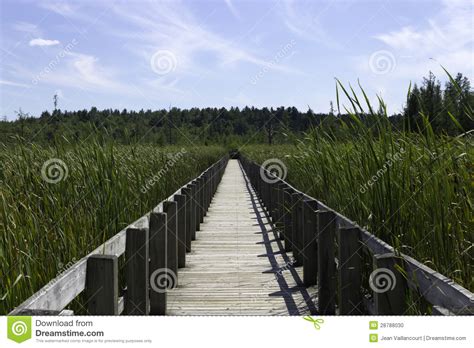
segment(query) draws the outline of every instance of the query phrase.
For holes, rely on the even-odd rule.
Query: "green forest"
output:
[[[187,144],[209,145],[218,144],[229,146],[245,143],[263,143],[270,144],[287,142],[290,134],[299,135],[319,125],[332,134],[337,134],[344,124],[354,122],[346,110],[338,101],[330,103],[328,113],[316,113],[310,108],[304,112],[294,107],[261,108],[249,107],[179,109],[175,107],[158,110],[122,110],[112,109],[98,110],[95,106],[88,110],[67,111],[59,109],[57,96],[53,96],[53,111],[44,111],[38,118],[18,110],[15,121],[0,121],[0,136],[4,144],[16,143],[19,136],[24,139],[34,139],[36,143],[53,144],[65,137],[69,141],[84,141],[90,138],[91,134],[99,134],[105,138],[121,144],[139,143],[164,145]],[[472,108],[474,104],[474,97],[469,79],[460,73],[448,80],[443,86],[431,71],[420,85],[415,84],[409,87],[403,113],[388,115],[385,104],[379,96],[379,109],[363,112],[353,103],[358,101],[353,89],[349,86],[352,95],[350,101],[361,120],[369,126],[377,123],[377,117],[387,117],[394,128],[401,131],[424,132],[426,120],[435,134],[458,135],[474,128],[474,122],[466,108]]]

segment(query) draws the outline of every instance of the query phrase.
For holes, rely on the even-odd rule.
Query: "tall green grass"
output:
[[[427,122],[419,134],[393,130],[386,116],[364,111],[355,93],[349,96],[353,107],[346,110],[352,115],[352,122],[341,123],[338,134],[328,133],[323,125],[307,133],[304,139],[296,139],[294,145],[246,147],[241,152],[260,163],[272,158],[281,159],[288,169],[288,181],[299,189],[320,200],[358,223],[402,252],[412,256],[469,289],[474,290],[472,262],[474,251],[473,193],[474,189],[474,151],[472,135],[468,133],[455,138],[435,135]],[[363,122],[362,114],[373,118],[370,123]]]
[[[93,141],[81,146],[64,143],[53,148],[46,148],[24,143],[15,147],[4,147],[0,148],[0,302],[0,314],[7,313],[38,290],[72,263],[82,257],[148,211],[223,155],[224,149],[217,147],[190,148],[145,146],[119,146]],[[56,183],[48,183],[42,176],[43,163],[52,158],[60,159],[66,164],[68,176]],[[155,180],[145,190],[145,184],[155,176]]]

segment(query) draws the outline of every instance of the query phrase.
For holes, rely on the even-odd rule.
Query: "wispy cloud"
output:
[[[405,98],[403,86],[408,87],[409,81],[420,81],[421,77],[431,71],[442,80],[447,79],[441,65],[453,73],[461,72],[471,78],[473,71],[471,46],[473,42],[472,31],[471,4],[467,1],[451,1],[442,1],[440,10],[428,17],[422,18],[416,18],[416,22],[401,26],[397,29],[386,32],[382,32],[372,36],[377,45],[369,50],[364,54],[356,56],[348,56],[358,74],[363,77],[364,87],[368,87],[371,92],[381,94],[386,102],[393,107],[398,105],[394,100],[399,100],[398,111],[399,111]],[[381,58],[379,62],[375,62],[370,58],[378,55]],[[374,69],[379,69],[387,73],[374,73]],[[394,86],[399,86],[397,90]]]
[[[32,35],[38,37],[38,36],[42,36],[42,32],[39,27],[35,24],[29,23],[30,22],[18,21],[20,22],[15,22],[12,26],[13,29],[20,32]]]
[[[52,46],[60,44],[60,41],[56,40],[52,40],[46,39],[36,38],[38,39],[34,39],[30,40],[29,45],[32,46]]]
[[[280,9],[280,13],[287,28],[299,37],[305,40],[315,42],[334,49],[341,49],[342,47],[326,30],[322,20],[325,16],[325,13],[332,3],[328,3],[323,6],[317,2],[305,2],[290,0],[284,0],[281,4]]]
[[[26,84],[20,83],[15,82],[6,80],[0,80],[0,85],[5,85],[9,86],[25,88],[29,88],[30,86]]]
[[[38,4],[43,8],[64,16],[68,16],[73,15],[77,12],[77,8],[72,4],[65,1],[43,1]]]
[[[429,58],[433,59],[449,68],[454,69],[464,70],[470,66],[472,70],[472,50],[471,46],[474,41],[472,33],[472,3],[468,1],[442,1],[443,6],[440,12],[431,18],[427,18],[425,26],[405,26],[397,30],[379,34],[374,37],[384,43],[400,56],[413,58],[410,63],[411,67],[405,67],[408,74],[416,73],[415,70],[427,65]],[[421,64],[413,65],[413,59],[422,60]]]
[[[37,69],[15,64],[9,66],[9,73],[13,76],[31,81],[32,86],[47,84],[47,85],[77,88],[85,91],[119,93],[127,93],[127,85],[119,82],[118,73],[114,70],[101,64],[99,58],[94,56],[75,52],[64,51],[60,59],[53,61],[46,65]]]
[[[228,8],[232,14],[236,19],[241,19],[240,13],[239,13],[231,0],[224,0]]]
[[[112,88],[117,86],[112,77],[111,78],[111,74],[98,64],[99,60],[98,58],[90,55],[80,54],[72,54],[73,58],[72,65],[76,74],[80,81],[92,86]]]
[[[266,66],[268,62],[240,42],[230,40],[215,32],[205,27],[205,23],[200,23],[190,10],[179,2],[161,2],[159,3],[151,3],[148,8],[139,7],[131,9],[121,4],[114,6],[114,11],[121,19],[133,25],[135,29],[124,32],[117,31],[117,34],[129,39],[133,38],[137,47],[132,48],[136,51],[141,52],[142,56],[148,61],[153,54],[158,50],[166,49],[174,53],[178,61],[176,73],[183,73],[200,74],[207,70],[206,63],[199,57],[203,54],[211,54],[217,62],[217,66],[222,68],[239,63],[247,63],[259,66]],[[274,65],[272,70],[291,71],[288,67],[281,65]]]
[[[206,27],[206,21],[195,14],[189,5],[178,1],[125,2],[98,2],[86,7],[76,8],[66,5],[64,7],[56,2],[47,2],[41,6],[72,20],[86,22],[102,32],[109,32],[127,45],[117,47],[127,49],[139,59],[133,65],[133,69],[142,75],[136,79],[136,82],[162,90],[179,91],[179,84],[183,76],[190,76],[198,78],[221,71],[238,69],[238,65],[246,64],[286,73],[296,73],[296,68],[285,65],[283,61],[276,64],[269,64],[267,54],[262,54],[261,49],[253,50],[248,40],[232,40],[216,30]],[[151,62],[154,54],[159,51],[168,51],[172,53],[177,63],[170,73],[168,77],[174,81],[172,86],[167,82],[156,83],[157,79],[164,80],[164,76],[158,76],[153,70]],[[113,31],[109,31],[110,25],[107,21],[96,22],[93,13],[102,13],[106,9],[117,25]],[[232,1],[226,1],[227,5],[234,15],[239,15]],[[212,17],[212,10],[207,17]],[[81,68],[81,64],[74,69]],[[93,63],[89,60],[87,64]]]

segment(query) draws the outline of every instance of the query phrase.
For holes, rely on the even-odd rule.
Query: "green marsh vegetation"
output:
[[[159,147],[151,145],[116,145],[96,139],[77,146],[66,141],[57,142],[54,147],[37,145],[21,141],[15,146],[1,146],[0,151],[1,210],[0,215],[0,313],[7,313],[81,258],[148,211],[223,155],[225,150],[219,146],[197,147]],[[49,168],[44,167],[45,163],[50,163]]]
[[[246,146],[241,152],[260,163],[272,158],[280,159],[287,166],[288,172],[287,180],[297,188],[320,200],[354,221],[393,246],[398,250],[413,257],[472,291],[474,287],[474,273],[472,268],[474,233],[473,205],[474,201],[474,141],[472,132],[464,130],[452,114],[452,126],[459,128],[459,135],[453,136],[436,134],[426,110],[421,109],[417,115],[418,121],[416,132],[409,129],[396,129],[387,116],[383,100],[379,98],[379,109],[375,111],[361,87],[358,96],[354,89],[345,87],[337,80],[338,107],[342,107],[343,99],[351,106],[344,109],[350,116],[349,120],[340,119],[336,133],[321,124],[313,128],[302,138],[291,138],[292,145],[266,146]],[[462,106],[467,117],[472,119],[472,108],[469,103]],[[407,98],[413,98],[410,90]]]

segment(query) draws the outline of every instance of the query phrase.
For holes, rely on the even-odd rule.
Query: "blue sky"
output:
[[[377,92],[386,100],[390,112],[401,111],[410,81],[417,82],[431,70],[444,82],[445,77],[441,71],[440,63],[453,73],[461,71],[473,80],[473,10],[471,1],[420,0],[416,1],[341,1],[271,1],[267,0],[159,1],[129,0],[41,1],[1,0],[0,82],[0,116],[13,119],[18,108],[35,116],[52,108],[52,95],[59,94],[59,107],[65,111],[92,107],[120,109],[157,109],[175,106],[182,108],[216,106],[295,106],[302,110],[329,111],[329,100],[335,100],[335,77],[356,86],[358,78],[374,99]]]

